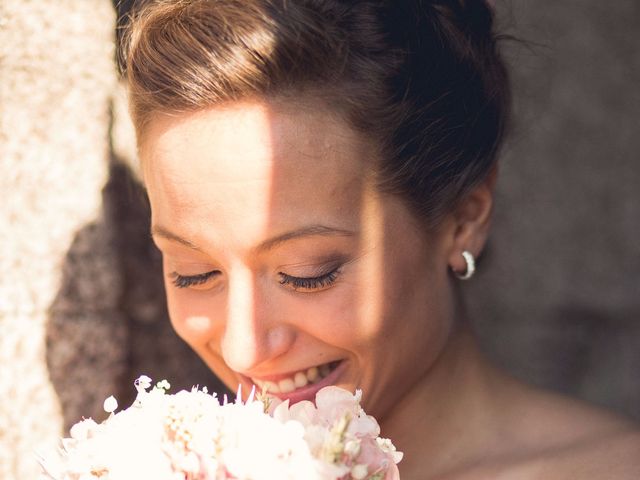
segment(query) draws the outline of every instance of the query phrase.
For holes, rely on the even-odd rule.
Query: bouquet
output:
[[[39,458],[43,471],[40,480],[142,480],[286,480],[399,480],[397,465],[402,457],[390,441],[379,437],[380,429],[375,419],[365,414],[360,405],[361,392],[352,393],[334,386],[322,388],[316,395],[315,403],[304,401],[294,404],[251,392],[246,402],[242,402],[240,390],[235,401],[219,400],[215,393],[209,394],[205,388],[168,394],[169,385],[164,379],[151,389],[151,379],[143,375],[135,383],[139,395],[130,407],[116,413],[118,403],[112,396],[105,400],[104,408],[111,416],[100,424],[90,419],[85,419],[74,425],[58,450]]]

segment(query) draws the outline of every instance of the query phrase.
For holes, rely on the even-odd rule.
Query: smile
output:
[[[288,374],[277,379],[271,379],[267,380],[253,377],[250,377],[251,381],[261,390],[271,394],[287,394],[311,385],[318,384],[331,375],[342,362],[339,361],[332,362],[313,367]]]

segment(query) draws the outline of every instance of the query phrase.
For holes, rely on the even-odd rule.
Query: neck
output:
[[[453,332],[446,347],[433,367],[403,398],[390,415],[383,420],[381,427],[383,436],[390,437],[398,449],[404,452],[404,457],[399,466],[403,480],[431,478],[450,470],[455,466],[461,466],[480,459],[487,453],[488,437],[495,426],[499,405],[496,401],[496,386],[499,381],[499,375],[484,358],[478,348],[476,340],[468,328],[463,326]]]

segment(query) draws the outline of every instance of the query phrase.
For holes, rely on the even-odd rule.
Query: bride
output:
[[[406,454],[400,466],[402,479],[640,479],[640,438],[634,426],[610,413],[519,383],[489,363],[478,349],[459,290],[459,283],[472,277],[489,232],[498,154],[509,113],[509,83],[493,32],[491,8],[483,1],[205,0],[161,0],[140,9],[129,26],[124,47],[131,113],[136,127],[143,177],[152,208],[152,236],[162,253],[169,313],[176,331],[230,388],[260,389],[293,402],[311,398],[326,384],[364,391],[364,408],[379,419],[383,432]]]

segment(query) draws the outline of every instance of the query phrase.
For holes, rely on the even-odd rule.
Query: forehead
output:
[[[269,228],[285,228],[307,222],[343,222],[356,219],[361,205],[370,164],[374,161],[373,145],[353,130],[340,117],[323,108],[298,108],[255,101],[233,103],[182,116],[156,116],[149,125],[141,149],[143,176],[151,199],[154,221],[165,223],[182,222],[184,228],[193,229],[197,223],[213,225],[218,229],[236,227],[245,234],[250,231],[256,235]]]
[[[298,160],[292,163],[298,164],[307,157],[320,157],[326,162],[338,162],[334,165],[346,170],[355,165],[344,161],[346,157],[369,150],[370,143],[348,126],[343,119],[326,108],[304,105],[274,104],[261,101],[245,101],[225,104],[192,113],[174,115],[158,114],[149,122],[140,148],[142,160],[153,160],[153,164],[145,162],[142,167],[160,166],[164,168],[171,168],[170,157],[178,151],[200,154],[193,160],[201,160],[201,153],[209,156],[208,160],[215,160],[208,168],[216,168],[218,174],[244,174],[249,163],[255,168],[286,168],[292,159],[291,154],[298,154]],[[199,162],[192,162],[191,169],[196,168]]]

